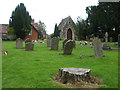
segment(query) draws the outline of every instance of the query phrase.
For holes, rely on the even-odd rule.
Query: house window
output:
[[[32,28],[29,34],[30,35],[32,35]]]

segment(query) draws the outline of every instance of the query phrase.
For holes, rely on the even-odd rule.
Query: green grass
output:
[[[42,44],[35,44],[35,46],[34,51],[26,51],[23,49],[15,49],[15,47],[16,43],[12,41],[6,41],[4,42],[3,43],[3,50],[5,50],[9,52],[9,55],[5,56],[2,57],[2,66],[3,74],[2,78],[3,80],[2,82],[3,88],[65,88],[62,86],[60,86],[54,83],[53,84],[52,76],[58,72],[58,68],[72,67],[83,68],[87,68],[92,70],[91,74],[100,78],[104,81],[103,82],[106,86],[102,88],[117,88],[118,86],[118,51],[116,50],[108,51],[104,51],[104,55],[107,57],[99,58],[97,58],[89,57],[94,55],[93,48],[92,48],[89,46],[75,46],[77,47],[73,50],[73,54],[71,55],[58,55],[64,51],[61,50],[62,48],[61,44],[58,51],[51,51],[49,47],[46,46],[48,45]],[[86,58],[80,59],[80,58],[81,54],[82,55]]]

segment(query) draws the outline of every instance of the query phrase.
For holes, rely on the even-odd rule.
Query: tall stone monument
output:
[[[103,57],[103,55],[102,44],[99,38],[95,37],[93,42],[94,46],[94,56],[100,58],[98,57]]]
[[[107,45],[108,41],[108,32],[106,32],[105,35],[105,42]]]

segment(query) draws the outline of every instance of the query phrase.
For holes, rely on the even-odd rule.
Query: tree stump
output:
[[[82,81],[80,80],[84,81],[89,82],[90,78],[90,72],[91,70],[90,69],[76,68],[60,68],[59,70],[58,79],[61,83],[65,84],[69,82],[70,83],[75,84],[77,82]]]

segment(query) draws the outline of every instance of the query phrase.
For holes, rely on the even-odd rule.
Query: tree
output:
[[[17,38],[22,38],[23,40],[26,36],[27,35],[30,33],[31,29],[31,16],[30,16],[28,11],[26,11],[26,8],[23,3],[20,3],[20,5],[18,5],[12,13],[11,17],[9,21],[10,26],[14,28],[15,32]]]
[[[45,38],[43,36],[44,31],[45,33],[46,25],[43,23],[45,22],[43,22],[40,20],[39,19],[38,25],[40,26],[40,30],[38,30],[39,34],[39,38],[41,39]]]
[[[46,25],[44,23],[44,21],[43,23],[40,19],[38,23],[38,25],[43,29],[41,30],[45,30],[46,29]]]
[[[54,37],[59,37],[60,36],[60,32],[59,32],[57,24],[55,24],[54,33]]]
[[[8,30],[8,35],[14,35],[15,33],[15,29],[14,31],[13,27],[10,27]]]
[[[82,19],[79,17],[78,16],[77,21],[75,25],[75,30],[77,31],[75,31],[77,36],[79,40],[86,40],[86,36],[89,36],[90,32],[89,34],[89,29],[88,28],[89,26],[86,22],[86,20]]]
[[[102,37],[104,37],[105,32],[108,32],[110,37],[113,37],[116,42],[117,40],[118,33],[120,33],[120,23],[119,25],[120,21],[120,14],[119,10],[120,6],[120,3],[111,3],[105,2],[107,3],[103,2],[101,2],[96,6],[90,6],[86,8],[86,12],[88,15],[87,21],[92,29],[93,30],[92,33],[97,36]]]

